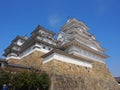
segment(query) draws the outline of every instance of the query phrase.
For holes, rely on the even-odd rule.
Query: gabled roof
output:
[[[40,30],[42,30],[50,34],[55,35],[55,33],[47,29],[42,26],[38,25],[36,28],[31,34],[38,32]]]
[[[15,43],[13,43],[20,39],[25,41],[29,38],[25,36],[16,36],[16,38],[12,40],[12,42],[4,51],[6,52],[2,55],[5,56],[10,52],[13,51],[14,52],[19,52],[11,49],[13,48],[11,47],[15,46],[20,48],[22,46],[20,46]]]
[[[56,48],[56,46],[47,42],[46,42],[42,40],[38,40],[36,37],[38,36],[31,36],[22,46],[20,53],[21,53],[28,48],[36,43],[41,43],[52,47]]]
[[[12,48],[13,46],[22,47],[15,44],[16,43],[12,43],[3,51],[7,51],[7,50]]]
[[[18,68],[28,69],[32,69],[32,67],[28,66],[26,66],[18,64],[7,64],[7,66]]]
[[[6,59],[0,58],[0,62],[2,62],[6,63],[6,67],[7,66],[18,68],[28,69],[32,69],[32,67],[28,66],[26,66],[18,64],[11,64],[7,63]]]
[[[63,45],[64,46],[60,47],[64,49],[70,46],[73,46],[74,45],[78,47],[81,47],[90,51],[91,52],[92,52],[101,56],[104,58],[110,57],[106,55],[93,49],[88,47],[89,46],[86,46],[83,44],[79,42],[71,41],[73,42],[69,42]]]
[[[62,27],[62,29],[66,27],[67,25],[68,27],[71,23],[75,23],[78,24],[83,27],[87,30],[88,30],[88,28],[84,23],[80,21],[75,18],[71,19],[69,19],[66,24]]]
[[[18,54],[19,54],[19,51],[14,50],[9,48],[8,48],[4,50],[6,52],[2,55],[4,56],[8,56],[6,55],[12,52]],[[7,50],[8,50],[8,51],[7,52]]]
[[[19,39],[23,40],[27,40],[29,38],[26,36],[18,36],[20,35],[16,36],[16,38],[11,42],[15,42]]]

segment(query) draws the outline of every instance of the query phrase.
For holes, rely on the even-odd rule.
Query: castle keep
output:
[[[51,83],[50,90],[120,90],[119,87],[107,68],[105,62],[105,60],[108,56],[104,54],[105,50],[105,49],[101,47],[100,43],[97,41],[95,36],[90,33],[89,34],[88,28],[83,22],[76,20],[78,19],[73,18],[73,19],[68,20],[65,25],[61,28],[60,32],[57,37],[57,39],[54,38],[54,32],[48,30],[40,25],[36,27],[36,29],[32,32],[30,37],[24,36],[17,36],[12,42],[5,50],[4,55],[6,59],[9,64],[14,64],[23,65],[28,67],[32,67],[36,69],[45,71],[49,74],[51,79]]]

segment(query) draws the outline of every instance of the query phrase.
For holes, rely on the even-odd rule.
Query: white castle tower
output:
[[[60,42],[61,47],[69,54],[75,55],[81,57],[91,60],[97,61],[100,62],[105,63],[104,60],[104,58],[107,58],[107,54],[106,56],[104,53],[105,50],[101,47],[99,43],[96,39],[94,35],[90,34],[88,31],[88,27],[83,23],[74,18],[70,20],[62,27],[60,34],[59,32],[58,38],[57,38]]]

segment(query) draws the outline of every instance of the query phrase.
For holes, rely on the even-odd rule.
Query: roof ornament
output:
[[[71,20],[69,16],[67,18],[67,23]]]

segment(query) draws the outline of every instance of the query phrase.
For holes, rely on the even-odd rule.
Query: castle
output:
[[[33,67],[33,68],[45,71],[50,75],[51,79],[51,83],[50,90],[120,90],[120,89],[116,82],[107,68],[105,62],[105,60],[108,56],[104,54],[105,50],[105,49],[101,47],[100,43],[97,41],[95,36],[88,32],[88,28],[84,23],[80,21],[75,18],[71,19],[69,19],[64,26],[63,25],[56,39],[54,37],[55,33],[41,26],[40,25],[36,27],[36,29],[32,32],[30,37],[24,36],[17,36],[12,42],[5,50],[4,54],[3,54],[6,58],[7,62],[10,64],[14,64],[23,65],[29,67]]]

